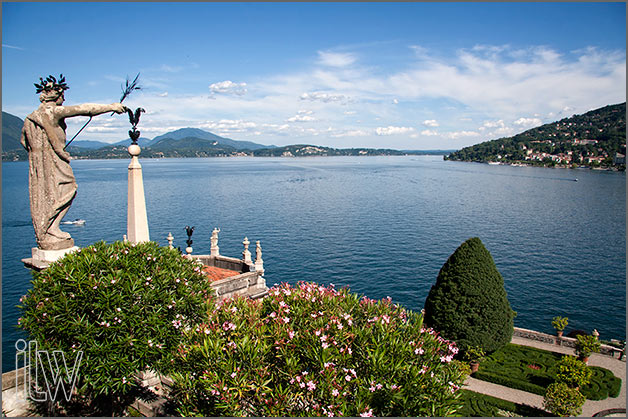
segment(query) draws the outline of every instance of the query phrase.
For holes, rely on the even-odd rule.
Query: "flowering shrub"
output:
[[[543,402],[544,409],[558,416],[564,417],[577,416],[581,413],[583,404],[585,403],[585,398],[578,390],[571,388],[565,383],[554,383],[549,386],[546,391]]]
[[[174,385],[172,396],[181,415],[222,416],[445,416],[454,414],[461,406],[457,399],[465,376],[458,363],[451,362],[458,350],[455,344],[444,339],[431,329],[422,328],[422,316],[404,309],[387,299],[379,302],[341,290],[310,283],[300,283],[295,288],[285,284],[271,289],[263,302],[239,298],[224,301],[211,312],[205,322],[188,333],[189,340],[181,345],[176,361],[178,371],[172,374]]]
[[[73,402],[82,401],[98,414],[120,414],[132,398],[135,385],[132,375],[147,368],[166,372],[172,364],[171,352],[178,347],[185,328],[194,326],[213,304],[207,282],[198,265],[184,258],[177,252],[150,242],[137,245],[119,242],[108,244],[100,242],[64,257],[42,272],[34,273],[31,290],[21,299],[23,314],[18,323],[37,342],[40,350],[62,350],[68,359],[81,350],[83,355]],[[67,364],[71,372],[75,360],[70,358]]]
[[[584,362],[579,360],[574,357],[566,355],[562,357],[560,361],[555,365],[556,377],[556,382],[561,382],[565,383],[570,387],[575,388],[582,387],[589,383],[592,375],[592,371]]]

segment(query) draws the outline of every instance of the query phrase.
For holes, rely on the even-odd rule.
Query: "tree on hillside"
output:
[[[461,350],[477,346],[490,353],[509,343],[512,337],[514,313],[510,306],[504,286],[504,281],[495,264],[491,255],[478,237],[467,240],[451,255],[440,271],[436,282],[431,289],[425,303],[425,323],[440,332],[445,338],[456,341]]]

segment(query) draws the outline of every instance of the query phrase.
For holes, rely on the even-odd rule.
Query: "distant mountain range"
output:
[[[304,156],[391,155],[422,154],[443,155],[454,150],[430,150],[426,151],[414,150],[371,149],[365,148],[340,149],[311,145],[292,145],[281,147],[260,144],[248,141],[240,141],[222,137],[207,131],[196,128],[183,128],[149,139],[141,137],[137,140],[142,150],[141,157],[146,158],[184,157],[245,156]],[[89,140],[75,140],[66,148],[75,159],[91,159],[128,158],[127,148],[131,143],[130,138],[113,144]],[[27,158],[27,154],[20,143],[20,133],[24,122],[20,118],[2,111],[2,160],[23,160]]]

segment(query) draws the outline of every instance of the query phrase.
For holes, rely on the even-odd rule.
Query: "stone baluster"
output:
[[[174,238],[171,233],[170,231],[167,237],[168,245],[169,249],[173,249],[173,242]]]
[[[218,235],[220,231],[220,229],[216,228],[212,231],[211,240],[210,238],[211,245],[210,252],[210,256],[219,256]]]
[[[245,237],[243,242],[242,242],[244,246],[244,250],[242,253],[244,262],[247,263],[252,263],[251,254],[251,253],[248,248],[250,243],[247,237]]]
[[[256,251],[255,270],[258,272],[263,275],[264,271],[262,256],[262,251],[260,241],[256,241]]]

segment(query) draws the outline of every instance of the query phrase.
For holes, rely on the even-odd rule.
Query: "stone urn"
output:
[[[580,359],[580,360],[586,364],[588,364],[589,357],[587,355],[586,357],[582,356],[578,358]]]
[[[469,363],[470,369],[471,367],[471,372],[472,374],[478,371],[480,363],[477,361],[472,361]]]
[[[557,336],[558,338],[562,338],[563,334],[563,330],[557,330]]]

